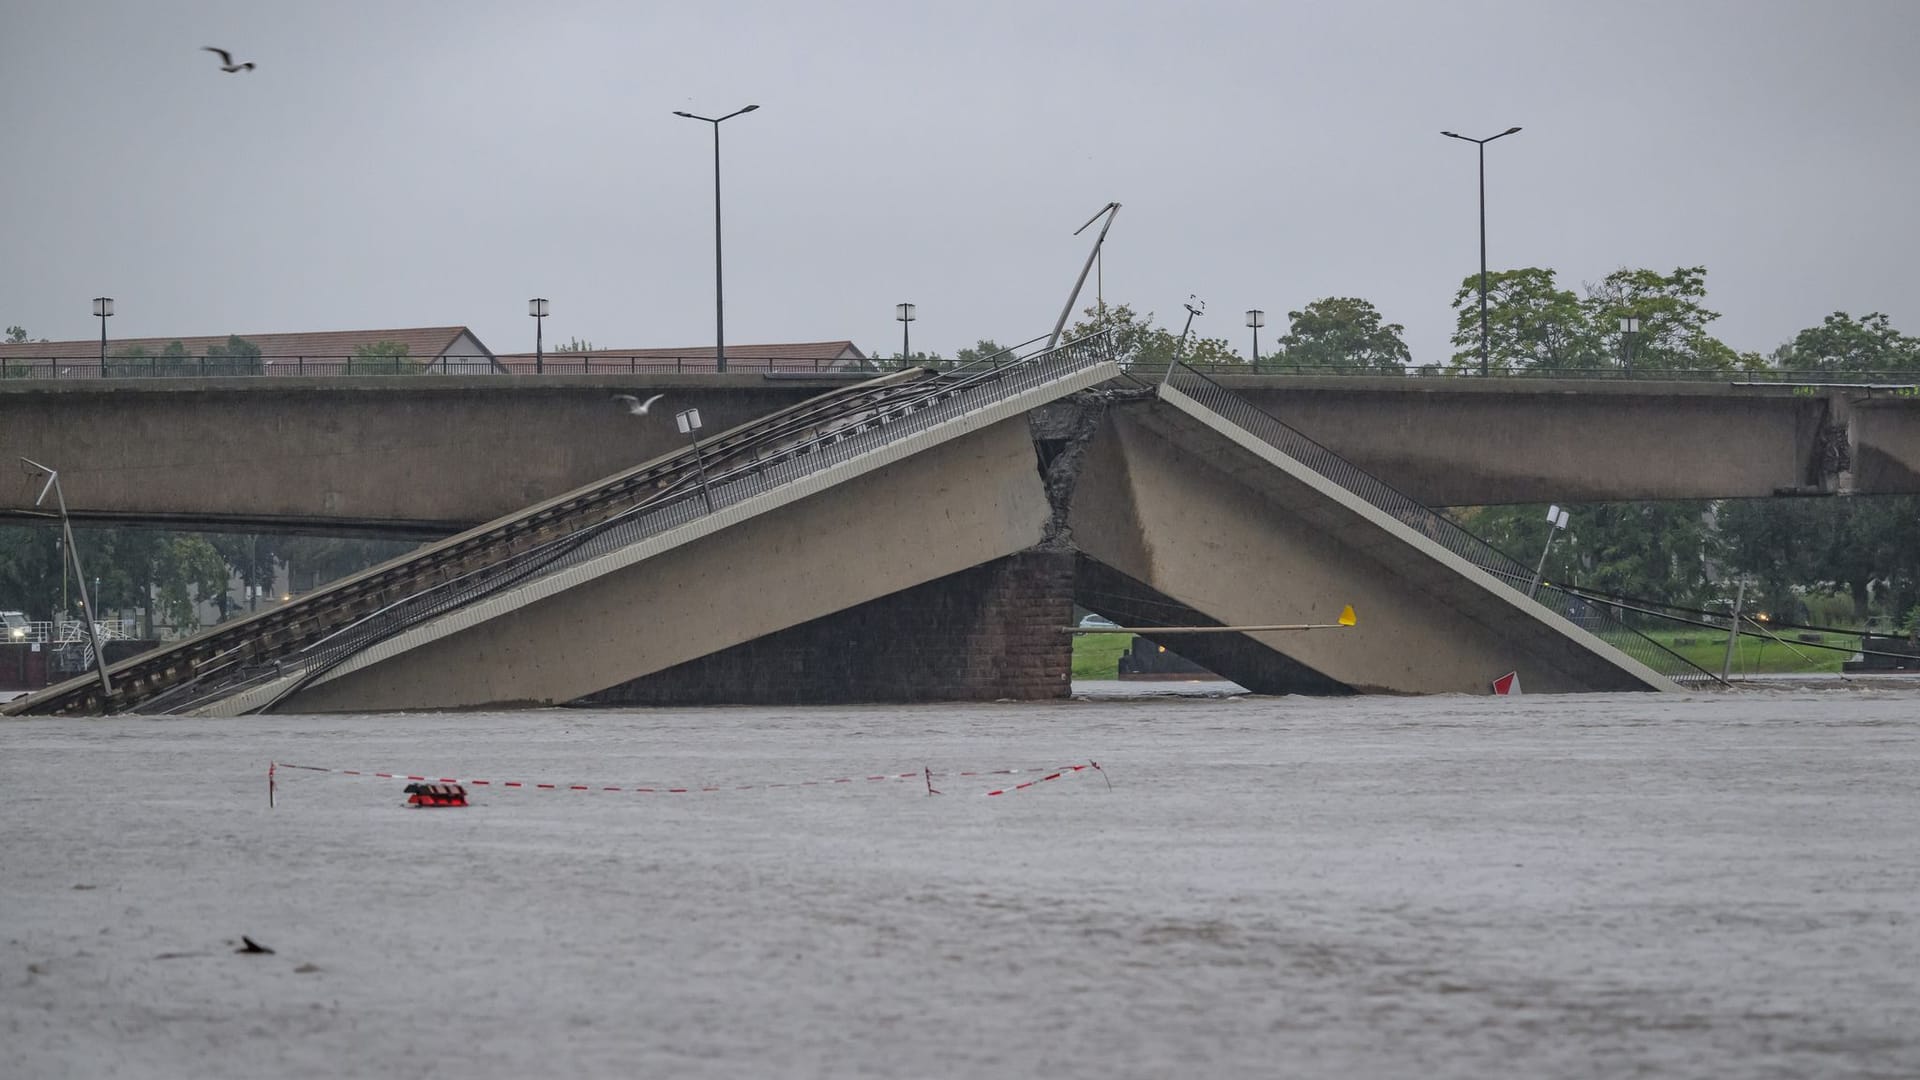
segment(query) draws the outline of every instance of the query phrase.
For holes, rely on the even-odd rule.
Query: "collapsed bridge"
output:
[[[74,679],[8,705],[10,714],[330,712],[570,703],[633,704],[1049,698],[1068,694],[1073,602],[1122,620],[1176,610],[1194,626],[1323,620],[1350,602],[1364,613],[1359,628],[1333,635],[1218,634],[1180,648],[1219,673],[1259,692],[1484,692],[1494,676],[1517,669],[1531,691],[1669,689],[1705,674],[1599,611],[1527,597],[1503,557],[1199,373],[1178,368],[1156,386],[1126,377],[1095,338],[1007,362],[942,373],[912,370],[838,388],[409,554],[281,606],[114,665],[111,700],[94,680]]]

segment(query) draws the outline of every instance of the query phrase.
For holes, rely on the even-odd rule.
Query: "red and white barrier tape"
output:
[[[354,777],[539,791],[600,792],[647,794],[683,794],[832,786],[868,782],[895,782],[914,779],[924,780],[929,794],[942,794],[933,787],[934,780],[945,775],[964,778],[1042,774],[1036,778],[982,793],[987,797],[1013,793],[1089,770],[1105,773],[1099,763],[1094,761],[1048,769],[1012,768],[935,773],[929,767],[915,772],[839,777],[829,779],[725,785],[669,786],[607,785],[447,777],[419,774],[323,767],[273,761],[269,763],[269,805],[274,805],[277,769],[281,768]]]

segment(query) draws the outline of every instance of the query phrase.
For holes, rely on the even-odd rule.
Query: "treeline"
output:
[[[404,553],[415,545],[407,542],[271,535],[194,533],[132,528],[74,530],[87,579],[86,586],[102,613],[131,612],[143,636],[191,632],[203,623],[197,608],[209,604],[218,611],[215,621],[278,601],[271,591],[283,565],[292,591],[301,592]],[[81,610],[56,528],[0,527],[0,607],[22,609],[37,621],[59,614],[77,618]]]
[[[1488,275],[1487,364],[1490,374],[1619,371],[1695,371],[1920,372],[1920,339],[1895,329],[1885,314],[1836,312],[1767,353],[1736,351],[1709,332],[1720,314],[1706,306],[1706,268],[1683,266],[1668,273],[1626,267],[1576,291],[1560,286],[1552,269],[1532,267],[1492,272]],[[1477,370],[1481,364],[1478,274],[1465,278],[1453,299],[1456,321],[1448,363],[1415,366],[1401,324],[1388,322],[1370,300],[1353,297],[1326,297],[1287,312],[1285,329],[1251,361],[1227,336],[1206,336],[1206,316],[1192,321],[1197,333],[1186,336],[1123,303],[1087,309],[1066,335],[1069,339],[1107,331],[1122,362],[1155,368],[1175,359],[1202,366],[1235,365],[1255,371],[1284,372],[1320,369],[1398,374],[1448,368]],[[954,363],[937,353],[920,352],[908,362],[938,367]],[[954,358],[962,362],[998,345],[984,341]]]

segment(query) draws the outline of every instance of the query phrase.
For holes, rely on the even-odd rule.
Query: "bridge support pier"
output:
[[[657,672],[572,702],[575,706],[812,705],[965,700],[1049,700],[1070,695],[1072,637],[1059,631],[1072,622],[1075,556],[1070,552],[1034,550],[1014,554]]]

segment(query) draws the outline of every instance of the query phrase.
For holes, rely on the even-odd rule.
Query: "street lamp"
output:
[[[114,314],[114,300],[109,297],[96,297],[93,301],[93,314],[100,319],[101,332],[100,363],[99,373],[102,378],[106,375],[107,325],[105,320]]]
[[[529,313],[536,321],[536,374],[542,374],[544,369],[543,358],[543,319],[549,315],[549,301],[544,298],[534,298],[529,301]]]
[[[1528,592],[1529,599],[1534,596],[1541,582],[1545,563],[1552,544],[1558,532],[1566,529],[1569,515],[1568,511],[1552,504],[1548,509],[1546,519],[1549,525],[1546,543]]]
[[[896,305],[896,320],[901,322],[903,326],[903,346],[901,366],[906,366],[910,361],[911,356],[910,345],[910,323],[916,319],[916,305],[912,303],[901,303]]]
[[[713,510],[713,503],[704,468],[704,458],[699,442],[698,433],[702,426],[699,410],[695,408],[676,412],[676,423],[680,434],[691,436],[697,473],[706,507],[710,514]]]
[[[1253,329],[1253,342],[1251,360],[1252,366],[1257,370],[1259,357],[1258,350],[1258,329],[1265,325],[1264,311],[1257,309],[1251,309],[1246,312],[1246,325]]]
[[[1632,336],[1640,330],[1640,320],[1636,317],[1621,317],[1620,322],[1620,327],[1622,334],[1622,362],[1624,371],[1630,376],[1632,372],[1631,346]]]
[[[1485,183],[1485,145],[1499,138],[1519,132],[1523,129],[1516,125],[1496,135],[1481,139],[1475,139],[1448,131],[1441,132],[1444,136],[1477,144],[1479,152],[1480,253],[1481,257],[1480,282],[1480,313],[1481,373],[1483,377],[1489,374],[1488,328],[1487,321],[1487,277]]]
[[[98,616],[86,588],[86,579],[73,538],[70,520],[57,470],[23,457],[21,461],[34,469],[46,473],[47,481],[34,505],[38,507],[50,491],[55,494],[62,527],[62,538],[67,558],[71,564],[78,586],[88,640],[92,648],[102,692],[102,713],[111,713],[112,691],[97,622]],[[93,599],[100,595],[99,581],[96,577]],[[107,300],[108,310],[101,316],[111,315],[111,300]]]
[[[719,125],[726,120],[759,109],[758,104],[746,106],[716,119],[676,110],[673,115],[710,123],[713,127],[714,143],[715,233],[716,299],[716,371],[721,372],[727,371],[724,348],[724,319],[721,234],[721,202]]]

